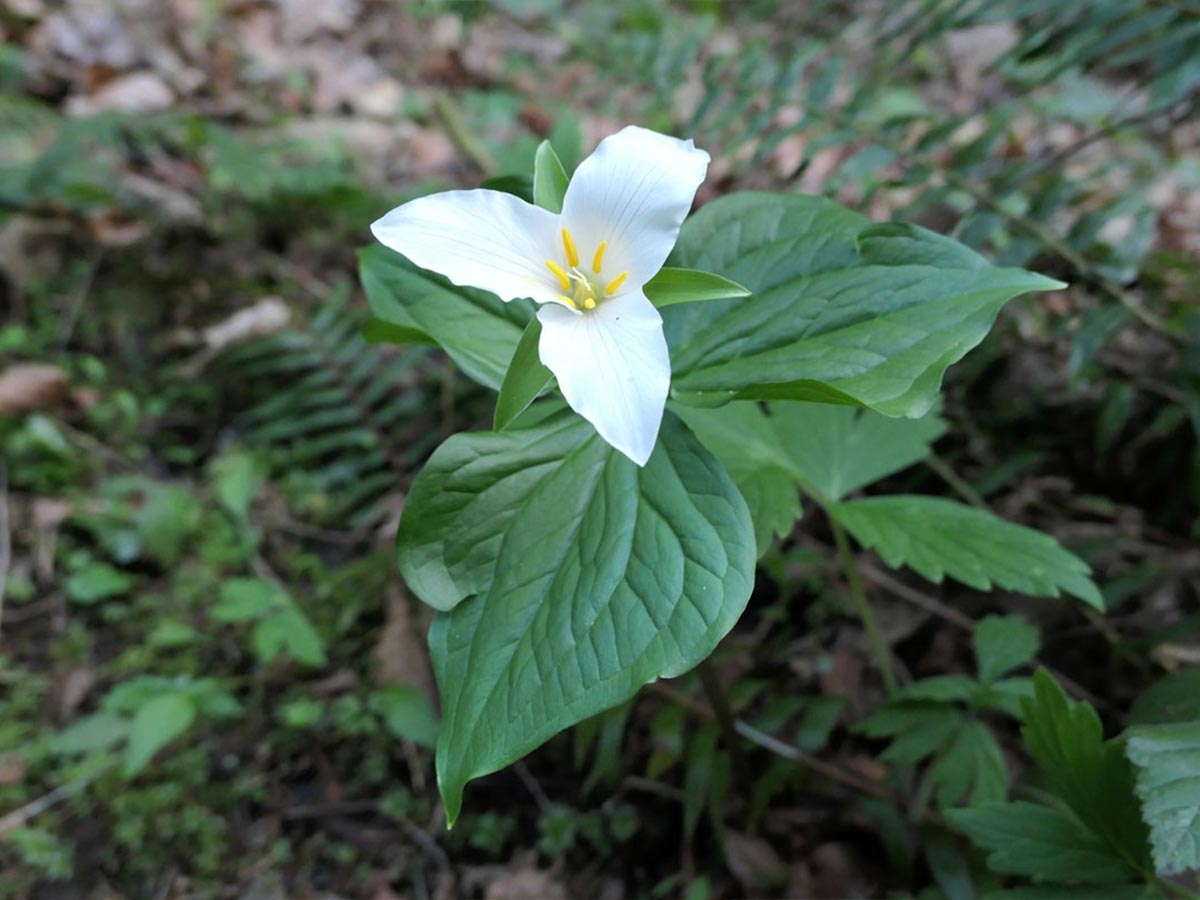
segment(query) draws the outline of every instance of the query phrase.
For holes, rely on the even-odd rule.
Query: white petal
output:
[[[595,152],[580,164],[571,179],[563,202],[562,225],[570,229],[584,266],[589,266],[600,241],[608,241],[601,274],[611,278],[628,271],[628,287],[638,288],[659,271],[676,242],[680,226],[689,211],[697,188],[703,182],[710,158],[705,151],[695,148],[691,140],[684,141],[631,125],[601,141]]]
[[[445,192],[419,198],[390,211],[370,227],[377,240],[403,255],[419,267],[440,273],[456,284],[492,291],[506,301],[527,297],[543,302],[554,299],[561,291],[544,261],[559,258],[557,216],[504,192],[480,189]]]
[[[670,362],[659,313],[639,290],[631,290],[604,301],[596,309],[582,314],[556,304],[543,305],[537,312],[543,327],[539,343],[539,359],[557,376],[558,384],[570,407],[590,422],[604,440],[641,466],[647,461],[655,445],[670,382]]]

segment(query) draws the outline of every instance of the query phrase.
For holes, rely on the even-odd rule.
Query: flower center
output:
[[[563,228],[561,232],[565,255],[565,266],[548,259],[545,264],[557,280],[562,290],[559,298],[573,309],[584,311],[593,310],[600,301],[615,293],[628,277],[628,272],[622,272],[606,283],[600,278],[603,260],[607,245],[606,240],[600,243],[594,254],[590,274],[583,272],[580,267],[580,257],[568,228]]]

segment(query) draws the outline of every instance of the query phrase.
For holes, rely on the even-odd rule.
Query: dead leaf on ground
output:
[[[0,373],[0,415],[53,408],[65,400],[69,392],[69,385],[66,374],[56,366],[32,363],[23,363],[10,366]]]
[[[96,677],[95,670],[86,664],[69,668],[58,673],[55,678],[47,701],[51,718],[60,725],[68,722],[86,698],[95,683]]]
[[[428,623],[421,623],[409,597],[398,585],[390,585],[387,592],[388,601],[386,623],[374,652],[378,664],[377,679],[380,683],[399,683],[417,688],[436,706],[437,698],[430,664],[423,635]]]
[[[170,109],[176,101],[173,91],[158,75],[147,71],[139,71],[118,77],[108,82],[90,96],[77,96],[70,98],[66,105],[66,110],[69,115],[80,117],[109,112],[144,113],[159,112]]]
[[[0,756],[0,786],[6,786],[23,783],[28,767],[27,762],[22,756],[15,754]]]
[[[486,885],[484,892],[485,900],[559,900],[568,900],[568,894],[565,887],[552,872],[536,868],[531,855],[514,859],[512,867],[501,871]]]
[[[760,896],[788,880],[789,871],[786,865],[772,845],[761,837],[730,830],[726,833],[724,847],[725,860],[730,870],[750,895]]]

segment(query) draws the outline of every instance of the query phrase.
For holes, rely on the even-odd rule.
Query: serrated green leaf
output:
[[[562,729],[629,699],[646,682],[683,673],[707,656],[740,615],[752,588],[755,557],[752,527],[746,505],[720,466],[671,414],[666,415],[657,447],[644,469],[614,451],[586,426],[565,429],[562,451],[507,524],[487,593],[436,617],[429,641],[442,698],[443,724],[437,754],[439,784],[450,823],[458,817],[465,782],[509,764]],[[544,444],[546,433],[536,430],[524,439]],[[518,441],[520,431],[488,437]]]
[[[1025,875],[1057,882],[1100,883],[1127,880],[1138,873],[1111,853],[1107,845],[1070,815],[1057,809],[1026,802],[987,804],[967,809],[946,810],[944,814],[956,826],[960,828],[978,845],[989,852],[988,867],[999,873]]]
[[[380,245],[372,245],[359,251],[360,277],[373,313],[379,320],[428,337],[427,341],[442,347],[467,376],[493,390],[499,389],[521,335],[532,313],[532,301],[502,302],[494,295],[479,290],[454,286],[441,277],[413,266],[403,256]]]
[[[1037,628],[1018,616],[988,616],[978,623],[972,635],[972,640],[980,683],[990,684],[1006,673],[1029,662],[1036,654],[1040,644],[1040,635]]]
[[[968,702],[979,693],[980,687],[976,682],[963,676],[944,675],[924,678],[903,687],[892,696],[892,701],[927,701],[945,703]]]
[[[196,708],[191,697],[181,691],[162,694],[147,701],[136,711],[130,723],[123,768],[126,776],[131,777],[142,771],[156,753],[187,730],[195,720]]]
[[[536,205],[553,213],[561,213],[562,205],[569,182],[569,178],[559,158],[550,141],[544,139],[537,148],[534,159],[533,194],[533,201]]]
[[[286,596],[280,588],[264,580],[252,578],[233,578],[223,583],[220,589],[218,600],[209,610],[209,614],[215,621],[229,624],[259,619],[273,610],[288,602]]]
[[[446,612],[467,597],[484,592],[490,583],[499,549],[510,523],[533,490],[560,465],[562,459],[588,437],[590,426],[569,412],[562,412],[536,427],[500,433],[486,432],[454,435],[440,446],[417,477],[407,497],[397,536],[397,559],[408,587],[425,603]]]
[[[90,753],[111,748],[127,738],[129,731],[129,720],[125,717],[103,712],[97,712],[77,720],[69,726],[53,736],[49,743],[50,752],[59,755],[69,756]]]
[[[1117,741],[1104,741],[1101,723],[1095,710],[1086,703],[1069,700],[1053,677],[1040,668],[1034,675],[1034,698],[1022,702],[1024,725],[1022,731],[1050,789],[1067,804],[1082,824],[1096,834],[1113,858],[1120,858],[1127,867],[1136,871],[1149,872],[1149,849],[1147,828],[1141,819],[1134,791],[1134,774]]]
[[[932,406],[945,370],[984,338],[1002,304],[1021,293],[1057,288],[1060,283],[1022,270],[997,268],[958,243],[911,225],[872,225],[866,218],[821,198],[749,193],[714,200],[685,224],[671,264],[719,273],[751,289],[754,300],[682,305],[664,311],[674,370],[673,397],[707,405],[729,399],[800,399],[868,406],[888,415],[920,416]]]
[[[1141,802],[1143,819],[1150,827],[1150,838],[1155,868],[1160,875],[1170,875],[1200,867],[1200,720],[1140,727],[1130,730],[1126,746],[1126,755],[1136,768],[1136,793]]]
[[[882,760],[914,764],[947,746],[966,721],[964,712],[952,706],[935,703],[913,702],[890,702],[861,723],[859,730],[870,738],[890,738],[891,744],[879,755]]]
[[[257,656],[264,662],[272,662],[284,651],[298,662],[313,667],[325,665],[326,659],[321,638],[306,617],[289,602],[286,608],[274,611],[258,622],[252,632],[251,639]]]
[[[937,788],[936,794],[937,804],[941,809],[947,809],[957,805],[970,793],[972,805],[1003,801],[1007,793],[1008,777],[1002,751],[991,731],[982,722],[974,720],[964,723],[947,748],[930,768],[930,777]]]
[[[83,605],[92,605],[100,601],[125,594],[132,588],[135,582],[133,576],[104,562],[94,561],[83,566],[68,577],[64,586],[66,594],[73,602]]]
[[[1200,720],[1200,669],[1192,668],[1166,674],[1138,697],[1126,719],[1127,725],[1149,725]]]
[[[876,550],[890,567],[909,566],[931,582],[940,583],[946,574],[979,590],[990,590],[994,585],[1034,596],[1057,597],[1063,591],[1103,610],[1102,595],[1088,576],[1089,567],[1048,535],[1003,520],[990,513],[941,498],[912,495],[896,495],[850,501],[831,505],[828,511],[865,547]]]
[[[552,373],[540,361],[538,347],[541,330],[540,322],[535,315],[530,320],[518,343],[499,391],[494,415],[493,430],[500,431],[508,427],[518,415],[530,405],[552,379]]]
[[[411,685],[388,685],[372,694],[369,704],[393,735],[432,749],[436,744],[440,723],[427,697]]]
[[[1140,884],[1120,884],[1115,885],[1058,886],[1054,885],[1042,885],[990,891],[983,894],[981,900],[1163,900],[1163,895],[1156,888]]]
[[[659,308],[682,303],[751,297],[751,292],[741,285],[715,273],[672,267],[663,267],[644,287],[644,292],[654,305]]]
[[[245,519],[259,482],[259,473],[254,457],[244,450],[234,449],[224,453],[213,461],[210,467],[214,493],[222,506],[237,519]]]

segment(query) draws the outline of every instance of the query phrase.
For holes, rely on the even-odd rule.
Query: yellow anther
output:
[[[585,310],[589,310],[594,309],[596,305],[596,301],[590,295],[584,298],[582,306]]]
[[[602,241],[596,250],[592,264],[592,272],[598,275],[601,271],[603,259],[607,245],[607,241]]]
[[[574,309],[578,309],[578,308],[575,302],[571,297],[564,295],[559,295],[559,299],[565,302],[570,308]]]
[[[567,257],[568,265],[573,268],[579,265],[579,256],[569,231],[567,228],[562,228],[562,238]]]
[[[561,266],[550,260],[546,260],[546,266],[556,277],[563,291],[570,291],[570,280],[566,272]]]
[[[628,272],[623,272],[605,286],[605,292],[607,295],[611,295],[621,286],[628,276]]]

